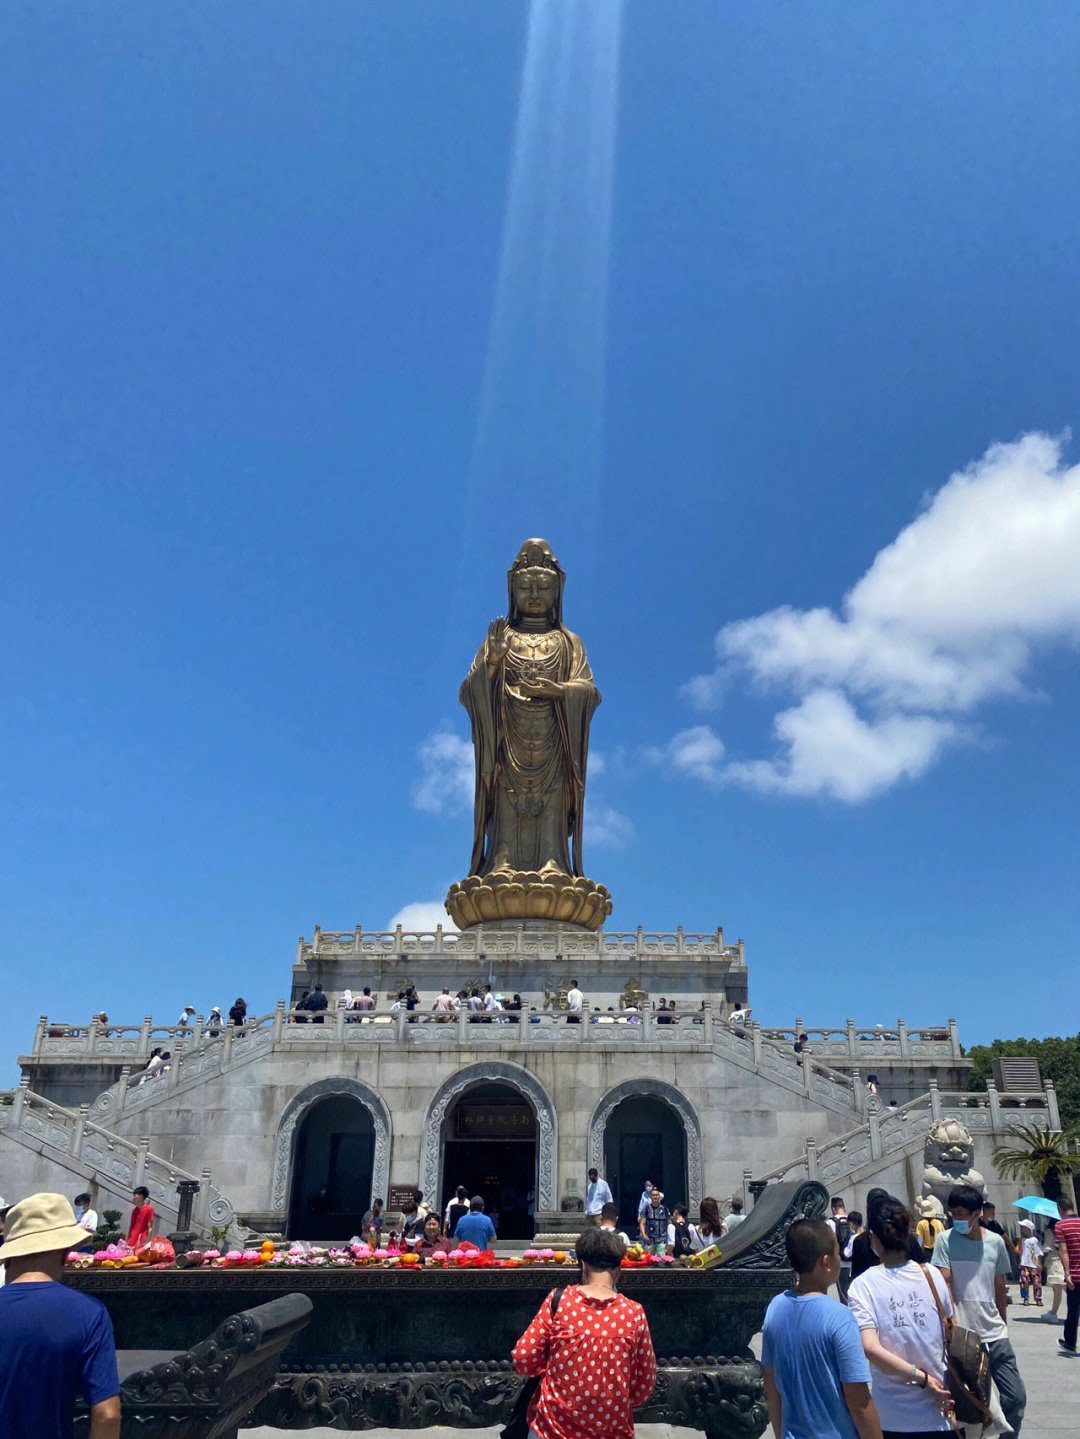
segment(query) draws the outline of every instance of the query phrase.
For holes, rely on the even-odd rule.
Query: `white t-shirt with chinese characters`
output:
[[[995,1276],[1001,1274],[1006,1280],[1011,1276],[1012,1266],[1004,1241],[997,1235],[984,1229],[978,1242],[952,1229],[939,1235],[935,1242],[932,1260],[934,1266],[951,1271],[951,1285],[958,1324],[971,1330],[986,1343],[1008,1338],[1007,1327],[998,1310],[995,1299]]]
[[[945,1370],[942,1324],[923,1269],[911,1260],[899,1266],[878,1265],[861,1273],[849,1286],[847,1302],[860,1330],[875,1329],[882,1347],[942,1381]],[[950,1430],[950,1425],[928,1392],[871,1364],[871,1392],[884,1431],[913,1432]],[[931,1268],[930,1275],[946,1315],[953,1309],[942,1277]]]

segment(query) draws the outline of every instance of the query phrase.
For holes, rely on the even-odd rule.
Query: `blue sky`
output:
[[[585,867],[615,895],[611,928],[713,928],[746,939],[754,1011],[766,1022],[959,1022],[964,1039],[1075,1031],[1077,1017],[1080,448],[1078,217],[1080,35],[1073,5],[624,5],[619,54],[576,69],[570,86],[615,78],[609,206],[601,215],[571,146],[561,174],[515,138],[529,10],[513,0],[385,0],[301,6],[9,6],[1,20],[0,446],[7,558],[0,583],[4,668],[0,930],[7,984],[0,1045],[8,1082],[37,1017],[168,1018],[243,995],[261,1013],[284,993],[298,934],[383,925],[409,905],[435,905],[468,860],[466,720],[456,690],[489,620],[505,607],[504,573],[521,539],[546,535],[567,572],[565,619],[584,638],[604,701],[594,720]],[[516,153],[543,203],[560,253],[601,259],[575,308],[560,286],[531,290],[503,244]],[[549,134],[558,85],[538,89],[535,135]],[[518,324],[492,325],[499,284]]]

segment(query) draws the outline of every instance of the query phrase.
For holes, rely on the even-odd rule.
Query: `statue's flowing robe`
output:
[[[548,632],[553,642],[545,659],[531,666],[515,650],[516,631],[510,629],[511,647],[490,679],[488,672],[489,637],[480,647],[459,694],[471,720],[475,760],[474,841],[469,873],[482,876],[501,866],[517,870],[542,870],[545,866],[574,875],[582,874],[582,820],[590,719],[600,700],[580,638],[560,626]],[[516,700],[507,690],[529,676],[531,669],[564,685],[561,698]]]

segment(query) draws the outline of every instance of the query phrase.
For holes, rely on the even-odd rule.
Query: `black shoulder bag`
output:
[[[530,1376],[524,1380],[519,1390],[506,1425],[500,1432],[500,1439],[527,1439],[529,1430],[528,1419],[528,1409],[533,1397],[540,1385],[542,1376]],[[561,1297],[565,1291],[563,1286],[556,1289],[551,1299],[550,1310],[553,1320],[556,1315]]]

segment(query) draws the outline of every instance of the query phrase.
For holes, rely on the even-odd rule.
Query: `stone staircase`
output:
[[[97,1208],[130,1209],[132,1189],[145,1184],[164,1231],[176,1228],[178,1213],[177,1183],[182,1180],[197,1181],[200,1190],[194,1197],[191,1225],[194,1231],[208,1237],[213,1227],[236,1230],[236,1217],[231,1202],[214,1187],[209,1169],[196,1176],[150,1152],[146,1140],[133,1140],[110,1131],[90,1119],[88,1105],[72,1111],[35,1094],[25,1082],[9,1095],[11,1103],[0,1103],[0,1140],[17,1144],[46,1159],[70,1176],[68,1187],[74,1192],[92,1180],[98,1185]]]
[[[804,1178],[816,1179],[831,1188],[863,1184],[882,1171],[901,1160],[921,1154],[930,1124],[942,1118],[958,1119],[973,1135],[1003,1135],[1009,1124],[1030,1117],[1045,1121],[1052,1128],[1060,1127],[1055,1089],[1048,1081],[1044,1090],[1010,1094],[1005,1105],[992,1083],[984,1095],[971,1092],[941,1092],[932,1080],[928,1092],[895,1109],[882,1109],[875,1099],[860,1124],[822,1145],[808,1138],[802,1153],[767,1174],[754,1177],[754,1185]]]

